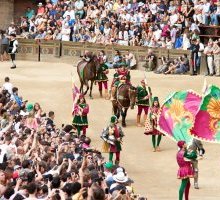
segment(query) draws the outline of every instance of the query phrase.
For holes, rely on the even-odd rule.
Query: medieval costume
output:
[[[151,92],[151,88],[147,86],[146,88],[146,84],[144,80],[142,80],[141,83],[141,85],[137,87],[137,100],[136,105],[138,106],[137,121],[137,126],[141,127],[139,126],[141,126],[140,120],[141,122],[141,114],[144,109],[144,121],[146,121],[146,119],[148,112],[150,104],[150,99],[152,94]]]
[[[177,144],[180,149],[177,154],[176,156],[177,164],[179,165],[179,169],[177,174],[177,178],[182,180],[181,185],[179,189],[179,200],[181,200],[183,199],[183,195],[185,192],[185,199],[188,200],[189,198],[190,180],[190,178],[193,178],[194,176],[193,168],[191,163],[190,161],[186,161],[186,159],[195,160],[197,157],[195,153],[194,152],[190,153],[189,154],[186,150],[186,145],[185,141],[179,141]]]
[[[76,128],[79,136],[82,130],[84,136],[85,134],[86,136],[86,130],[88,127],[88,120],[87,116],[89,112],[89,105],[87,104],[86,103],[85,99],[83,95],[80,95],[78,100],[76,104],[74,105],[73,116],[73,121],[72,123]]]
[[[11,60],[13,65],[12,65],[11,69],[15,69],[16,68],[15,57],[15,56],[17,52],[18,45],[18,41],[16,40],[16,36],[15,34],[11,34],[10,37],[9,47],[8,52],[10,54]]]
[[[85,62],[90,62],[92,58],[92,52],[86,50],[84,56],[83,55],[83,60],[87,61]]]
[[[201,141],[194,138],[188,149],[189,152],[194,152],[198,157],[199,158],[201,159],[205,153],[205,151],[203,147],[203,145]],[[198,166],[198,159],[190,161],[192,162],[192,164],[194,172],[194,187],[195,189],[199,189],[198,182],[198,171],[199,173]]]
[[[100,59],[100,65],[97,72],[97,77],[96,82],[98,82],[98,85],[101,98],[102,96],[102,86],[104,86],[105,92],[105,98],[107,98],[108,94],[108,79],[107,74],[109,73],[108,66],[104,63],[102,59]]]
[[[111,87],[112,85],[112,99],[110,100],[116,100],[116,95],[117,89],[121,82],[122,83],[130,84],[130,71],[125,67],[127,66],[126,63],[123,63],[121,66],[121,68],[117,69],[115,74],[114,75],[113,81]]]
[[[115,152],[116,157],[115,164],[119,164],[120,158],[120,152],[122,149],[121,147],[122,139],[124,136],[124,134],[121,127],[117,126],[118,121],[117,117],[113,115],[111,118],[110,123],[110,125],[105,128],[102,133],[101,137],[104,141],[104,142],[108,144],[109,157],[109,161],[112,162],[113,162],[113,155]]]
[[[145,127],[145,132],[143,132],[147,135],[152,135],[152,139],[153,151],[155,152],[160,150],[159,146],[162,138],[162,133],[160,133],[157,129],[157,120],[159,112],[160,107],[159,102],[159,101],[158,97],[154,97],[153,99],[152,108],[151,106],[150,110],[147,120],[146,118]],[[149,124],[151,128],[149,130]],[[157,138],[155,137],[158,136]]]

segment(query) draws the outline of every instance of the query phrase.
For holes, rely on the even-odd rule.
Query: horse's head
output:
[[[129,90],[129,94],[130,104],[130,108],[133,109],[134,109],[135,104],[136,102],[137,92],[137,88],[136,88],[133,86],[131,86]]]

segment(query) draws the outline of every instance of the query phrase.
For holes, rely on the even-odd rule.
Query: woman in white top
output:
[[[70,33],[71,31],[69,26],[68,25],[64,25],[64,26],[61,31],[62,37],[62,41],[70,41]]]

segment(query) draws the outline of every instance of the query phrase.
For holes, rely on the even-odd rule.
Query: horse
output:
[[[96,79],[97,73],[97,68],[99,67],[99,63],[97,57],[95,56],[93,56],[89,62],[87,62],[84,60],[80,61],[77,65],[77,72],[79,77],[80,83],[80,92],[86,95],[89,89],[90,89],[89,97],[92,99],[93,98],[92,95],[93,84]],[[86,90],[84,93],[83,86],[86,85]],[[89,80],[90,82],[90,88],[89,85]]]
[[[122,126],[125,127],[126,127],[126,121],[127,111],[129,108],[134,109],[135,104],[137,95],[137,89],[134,87],[130,85],[125,83],[118,86],[116,97],[116,100],[113,100],[112,103],[113,111],[114,115],[116,115],[119,120],[120,116],[122,117]]]

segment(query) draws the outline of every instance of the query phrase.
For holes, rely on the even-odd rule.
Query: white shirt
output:
[[[156,14],[158,9],[157,8],[157,4],[155,3],[152,4],[151,5],[150,3],[149,8],[153,15]]]
[[[11,34],[16,34],[16,28],[14,27],[10,27],[9,25],[8,32],[9,36]]]
[[[177,14],[174,14],[170,16],[170,24],[173,25],[177,22],[178,18]]]
[[[204,4],[203,7],[203,11],[204,13],[208,13],[210,10],[210,2],[209,4],[208,2]]]
[[[70,32],[71,32],[70,28],[63,28],[61,32],[62,36],[62,41],[70,41]]]
[[[4,90],[6,90],[11,94],[12,94],[12,90],[13,86],[10,82],[5,82],[2,87],[3,87]]]
[[[68,17],[66,16],[69,15],[71,19],[75,19],[75,11],[74,10],[68,11],[68,10],[64,13],[63,18],[64,18]]]
[[[198,56],[200,56],[201,58],[202,53],[204,50],[204,44],[200,42],[199,45],[199,49]]]
[[[154,38],[158,41],[161,37],[162,30],[158,29],[159,30],[154,31],[153,36],[154,34]]]
[[[75,7],[79,10],[83,10],[84,4],[85,3],[81,0],[80,1],[76,1],[75,3]]]

